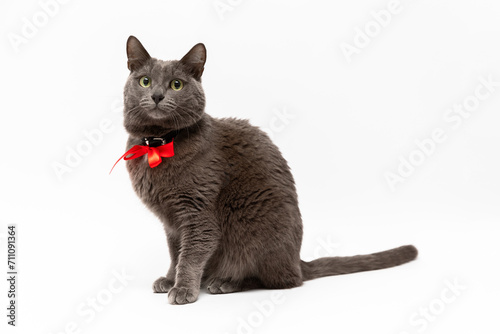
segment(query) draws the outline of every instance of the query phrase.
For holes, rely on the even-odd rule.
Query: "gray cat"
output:
[[[139,144],[149,156],[126,155],[127,166],[134,189],[143,202],[159,217],[165,229],[171,260],[167,275],[156,280],[153,285],[154,292],[167,293],[170,304],[184,304],[196,301],[201,287],[206,287],[210,294],[228,293],[258,288],[279,289],[298,287],[305,281],[320,277],[393,267],[415,259],[417,255],[416,247],[409,245],[373,254],[348,257],[327,257],[308,262],[300,261],[302,225],[294,181],[287,162],[266,134],[246,121],[232,118],[220,119],[213,118],[204,112],[205,98],[201,83],[207,52],[203,44],[197,44],[179,61],[163,61],[151,57],[137,38],[130,36],[127,42],[128,67],[131,72],[125,86],[124,125],[129,134],[127,150]],[[175,155],[160,152],[169,145],[175,145]]]

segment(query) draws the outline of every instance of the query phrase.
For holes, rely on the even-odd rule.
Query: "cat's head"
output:
[[[164,61],[152,58],[137,38],[130,36],[127,41],[127,47],[128,67],[131,72],[127,80],[124,91],[124,124],[126,129],[130,134],[138,137],[163,136],[171,131],[190,127],[199,121],[204,114],[205,100],[204,94],[201,84],[201,79],[206,59],[206,50],[203,44],[196,44],[180,61]]]

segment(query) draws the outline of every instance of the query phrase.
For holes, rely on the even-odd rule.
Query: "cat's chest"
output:
[[[132,182],[134,189],[143,202],[154,211],[158,211],[172,213],[176,210],[185,210],[182,206],[189,203],[181,199],[190,198],[201,198],[205,204],[213,201],[217,193],[217,173],[209,168],[200,169],[192,162],[188,164],[176,165],[170,163],[168,158],[163,160],[159,166],[153,168],[149,167],[147,160],[139,158],[127,161],[127,166]]]
[[[163,161],[159,166],[152,168],[148,165],[146,157],[136,159],[127,161],[127,166],[134,189],[140,198],[148,204],[152,204],[165,201],[169,194],[173,193],[182,184],[186,181],[180,182],[183,176],[182,170],[176,170],[168,166],[168,160]]]

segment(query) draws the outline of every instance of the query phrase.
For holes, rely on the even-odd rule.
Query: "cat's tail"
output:
[[[338,275],[366,271],[382,269],[397,266],[412,261],[417,257],[418,253],[417,249],[412,245],[408,245],[372,254],[343,257],[326,257],[317,259],[310,262],[301,261],[301,266],[303,281],[309,280],[326,276]]]

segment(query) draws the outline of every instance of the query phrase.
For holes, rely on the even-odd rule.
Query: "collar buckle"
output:
[[[147,146],[152,147],[156,147],[161,146],[166,144],[166,140],[164,138],[158,137],[146,137],[142,139],[144,140],[143,141]]]
[[[179,132],[177,129],[166,134],[165,136],[161,137],[144,137],[142,140],[144,144],[150,147],[156,147],[164,145],[169,143],[172,142],[175,137],[178,133]]]

